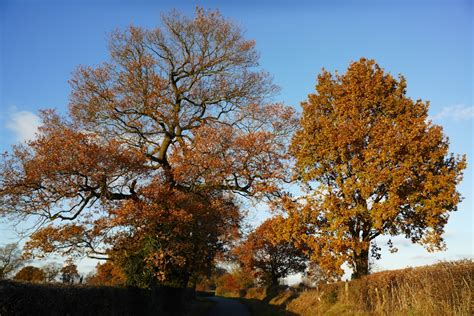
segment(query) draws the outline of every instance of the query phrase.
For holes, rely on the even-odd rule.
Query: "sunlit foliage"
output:
[[[302,103],[303,111],[300,128],[293,138],[291,150],[296,159],[296,175],[306,186],[309,195],[297,202],[286,199],[285,209],[293,220],[294,236],[312,249],[313,259],[327,269],[340,271],[342,262],[348,262],[354,271],[354,277],[368,274],[369,253],[376,258],[380,256],[378,247],[372,241],[379,235],[402,235],[414,242],[426,246],[428,250],[442,249],[444,245],[442,235],[450,213],[456,210],[461,198],[456,189],[466,165],[465,157],[457,157],[448,152],[448,141],[440,126],[433,124],[428,117],[429,102],[415,101],[406,96],[406,80],[402,75],[397,79],[382,69],[374,61],[363,59],[352,63],[344,74],[332,74],[325,70],[319,75],[315,93],[308,96],[308,100]]]
[[[33,282],[43,282],[45,279],[44,271],[40,268],[32,266],[25,266],[19,271],[18,271],[14,277],[14,280],[20,281]]]
[[[255,229],[239,247],[234,250],[238,261],[246,271],[255,277],[263,285],[271,286],[278,285],[279,280],[291,274],[305,271],[307,260],[306,255],[291,242],[282,238],[281,228],[285,223],[285,219],[280,216],[268,219]]]

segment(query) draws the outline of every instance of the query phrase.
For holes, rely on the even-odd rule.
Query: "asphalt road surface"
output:
[[[215,303],[211,309],[208,315],[211,316],[251,316],[246,306],[242,304],[242,303],[235,299],[231,299],[220,297],[209,297],[208,299]]]

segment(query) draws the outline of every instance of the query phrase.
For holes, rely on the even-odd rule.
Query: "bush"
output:
[[[0,281],[0,315],[100,315],[181,315],[192,294],[192,290],[167,287],[157,287],[151,290],[135,288],[128,288],[101,286],[87,286],[54,284],[43,284],[23,283],[11,281]]]

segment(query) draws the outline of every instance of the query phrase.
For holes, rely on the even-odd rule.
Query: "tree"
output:
[[[61,271],[61,267],[58,263],[54,262],[50,262],[42,267],[43,272],[44,270],[45,280],[48,282],[55,282],[57,278]]]
[[[75,279],[80,277],[77,269],[77,265],[70,259],[67,259],[63,267],[62,267],[60,271],[61,273],[61,281],[64,283],[69,284],[73,284]]]
[[[110,261],[106,261],[106,262],[102,264],[98,263],[96,267],[96,273],[90,277],[88,277],[87,282],[88,284],[97,285],[117,286],[124,285],[126,281],[126,277],[119,267],[114,264]]]
[[[324,267],[339,270],[342,262],[348,262],[353,269],[353,278],[368,274],[370,250],[375,258],[379,257],[379,249],[373,242],[377,236],[402,234],[413,242],[426,246],[429,251],[443,248],[443,234],[450,212],[455,211],[461,198],[455,187],[462,179],[462,171],[466,165],[466,158],[448,154],[449,143],[440,126],[433,124],[428,117],[429,102],[415,101],[406,96],[406,79],[401,75],[398,80],[382,70],[374,61],[362,58],[350,65],[346,73],[333,75],[325,70],[319,75],[315,94],[310,94],[307,101],[302,103],[303,113],[301,124],[292,141],[291,150],[296,160],[296,174],[307,186],[310,192],[303,203],[286,203],[287,211],[294,220],[305,227],[299,235],[314,251],[315,257]]]
[[[293,273],[303,272],[306,267],[307,257],[301,250],[297,248],[290,242],[282,238],[279,228],[284,225],[285,219],[279,216],[266,220],[250,234],[247,238],[240,246],[235,249],[236,256],[245,271],[252,273],[265,285],[271,286],[278,285],[279,280]]]
[[[223,275],[228,272],[225,269],[215,265],[211,270],[208,275],[200,275],[196,280],[195,285],[196,283],[195,290],[198,291],[215,291],[217,286],[217,280]]]
[[[32,266],[25,266],[27,267],[23,267],[20,271],[18,271],[14,277],[14,280],[20,281],[35,282],[44,282],[45,278],[44,271],[40,268]]]
[[[216,282],[216,295],[225,296],[241,296],[241,291],[249,288],[255,285],[253,276],[246,271],[238,267],[234,267],[229,271],[224,273],[217,277]]]
[[[196,251],[193,256],[178,254],[183,249],[191,250],[190,233],[200,233],[198,248],[203,249],[218,237],[223,246],[229,234],[215,235],[221,232],[234,231],[241,217],[224,214],[220,217],[206,212],[200,207],[191,207],[201,213],[196,221],[193,212],[178,207],[179,211],[168,208],[185,200],[202,205],[210,205],[213,212],[228,211],[231,204],[236,211],[235,194],[257,197],[272,197],[279,194],[279,184],[288,178],[286,143],[296,124],[293,108],[267,102],[276,90],[267,73],[258,69],[258,57],[253,42],[244,39],[238,27],[225,19],[219,13],[197,9],[193,19],[175,12],[163,17],[163,29],[147,30],[135,27],[114,34],[109,44],[111,61],[97,67],[79,67],[70,82],[72,88],[68,118],[61,117],[51,110],[42,111],[42,125],[36,139],[25,144],[15,146],[11,152],[5,154],[0,171],[0,214],[16,220],[34,217],[44,226],[31,236],[25,250],[38,257],[55,251],[67,256],[77,252],[96,258],[119,258],[112,253],[125,252],[133,254],[124,264],[138,271],[148,270],[156,281],[179,273],[184,284],[189,277],[189,267],[212,261],[215,251]],[[218,221],[204,227],[213,230],[208,234],[195,227],[209,222],[212,217]],[[167,243],[176,232],[185,245]],[[164,264],[174,268],[174,273],[162,270]],[[170,201],[168,196],[179,200]]]
[[[17,244],[12,243],[4,246],[5,247],[0,247],[0,280],[6,279],[11,273],[17,269],[24,263],[24,259],[21,257],[21,253],[19,249]]]
[[[223,250],[228,240],[236,239],[241,216],[238,209],[231,199],[223,199],[219,196],[205,196],[187,193],[176,190],[160,190],[163,186],[155,185],[148,188],[150,190],[146,195],[152,199],[145,203],[132,201],[124,205],[125,207],[116,211],[120,213],[115,224],[128,230],[129,234],[116,239],[115,245],[111,252],[111,257],[121,266],[131,285],[143,286],[154,279],[171,286],[186,286],[191,277],[201,274],[207,275],[213,266],[213,258]],[[142,225],[144,221],[148,221],[146,225]]]

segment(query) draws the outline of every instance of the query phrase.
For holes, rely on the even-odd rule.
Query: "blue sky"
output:
[[[322,67],[343,72],[350,62],[362,57],[373,58],[386,70],[394,74],[402,73],[407,79],[409,97],[431,101],[430,114],[436,124],[442,125],[451,142],[451,152],[467,154],[468,164],[463,183],[458,187],[465,199],[446,227],[447,251],[432,254],[401,239],[396,239],[400,249],[397,254],[384,253],[377,265],[378,269],[389,269],[428,264],[441,259],[454,259],[473,256],[473,228],[474,180],[473,123],[474,117],[473,96],[473,6],[470,0],[420,1],[237,1],[233,5],[226,1],[29,1],[0,0],[0,150],[4,151],[17,141],[30,137],[38,123],[36,115],[41,108],[56,108],[65,114],[68,101],[69,87],[67,83],[73,70],[79,65],[96,65],[107,60],[107,37],[112,30],[132,24],[149,28],[159,26],[161,14],[175,8],[191,15],[196,6],[220,10],[222,14],[239,24],[246,32],[247,37],[256,41],[262,67],[272,74],[282,91],[275,99],[296,107],[314,90],[315,79]],[[11,228],[4,224],[0,228],[0,245],[12,241],[16,238]],[[267,214],[261,208],[250,213],[253,221],[260,221]],[[91,262],[83,263],[84,269],[90,268]]]

